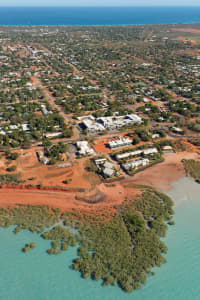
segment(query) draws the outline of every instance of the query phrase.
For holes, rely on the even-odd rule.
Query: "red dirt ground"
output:
[[[87,203],[81,200],[77,200],[77,196],[87,198],[87,193],[60,192],[52,191],[35,191],[4,189],[5,188],[0,189],[0,207],[12,207],[18,204],[41,205],[47,205],[53,208],[60,208],[62,212],[66,211],[70,211],[73,209],[84,211],[97,211],[106,208],[106,211],[113,210],[113,206],[119,205],[124,201],[126,197],[132,197],[141,193],[138,189],[131,189],[131,193],[124,188],[119,182],[109,186],[102,183],[95,192],[99,193],[100,192],[104,194],[104,198],[102,202],[97,203],[93,204]]]
[[[151,186],[161,191],[163,191],[170,190],[172,187],[172,183],[185,176],[185,172],[184,167],[181,161],[183,159],[198,159],[198,154],[194,152],[188,153],[190,152],[177,152],[179,153],[169,154],[165,154],[164,157],[165,161],[161,163],[136,174],[131,180],[127,180],[128,182],[130,181],[134,183],[135,184],[143,184]]]
[[[127,177],[126,179],[112,183],[100,183],[99,177],[85,170],[85,165],[89,158],[81,159],[77,161],[78,165],[74,165],[69,173],[68,168],[58,169],[47,169],[52,167],[42,165],[36,166],[34,164],[38,163],[37,159],[30,150],[25,150],[21,153],[28,153],[17,160],[18,167],[23,172],[25,169],[24,176],[30,177],[37,174],[38,178],[37,181],[42,180],[44,186],[47,185],[55,186],[69,174],[73,181],[68,185],[63,185],[67,188],[84,188],[85,192],[72,191],[67,192],[36,190],[25,190],[6,188],[0,189],[0,207],[12,207],[18,204],[41,205],[48,205],[53,208],[60,208],[62,212],[66,211],[70,211],[74,209],[78,211],[97,212],[103,210],[107,212],[113,212],[115,205],[119,205],[125,201],[130,199],[140,194],[140,189],[133,187],[136,184],[143,184],[152,186],[160,190],[166,190],[171,189],[171,183],[186,175],[181,161],[183,158],[190,159],[198,159],[198,154],[194,152],[181,152],[173,154],[168,154],[164,155],[165,161],[157,165],[151,167],[139,173],[132,177]],[[26,184],[34,182],[27,180]],[[97,203],[91,203],[94,199]],[[127,185],[132,186],[132,188],[128,188]],[[0,168],[2,163],[1,160]]]
[[[184,28],[172,28],[171,31],[175,32],[179,32],[194,33],[200,33],[200,29],[194,28],[186,28],[182,27]]]

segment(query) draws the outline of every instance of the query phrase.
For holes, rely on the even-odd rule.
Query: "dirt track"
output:
[[[12,207],[18,204],[39,205],[47,205],[53,208],[60,208],[62,212],[66,211],[70,211],[73,209],[88,211],[97,211],[106,208],[107,210],[112,209],[114,205],[118,205],[122,203],[125,199],[128,194],[123,186],[123,185],[117,183],[108,186],[104,184],[100,184],[100,185],[96,191],[97,193],[100,192],[104,197],[103,201],[94,204],[90,204],[82,200],[77,200],[80,199],[88,198],[92,193],[81,193],[67,192],[45,191],[36,190],[34,191],[30,190],[3,189],[5,188],[0,189],[0,207]],[[132,191],[132,196],[138,194],[139,190]],[[93,193],[95,197],[95,189]]]

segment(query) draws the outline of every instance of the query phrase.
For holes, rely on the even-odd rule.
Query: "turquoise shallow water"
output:
[[[15,236],[12,232],[12,229],[0,229],[0,299],[5,300],[23,300],[27,299],[32,300],[62,300],[66,299],[75,300],[120,300],[124,299],[145,300],[200,300],[200,285],[199,283],[200,273],[200,187],[190,179],[184,178],[175,184],[173,190],[169,193],[176,201],[176,225],[170,227],[166,241],[169,249],[167,257],[168,262],[159,269],[156,269],[156,275],[150,278],[142,290],[134,292],[131,294],[126,294],[116,287],[101,287],[100,282],[95,282],[91,280],[85,280],[81,278],[78,272],[70,270],[69,267],[76,254],[76,249],[72,248],[67,252],[57,256],[48,256],[45,252],[49,245],[49,242],[43,240],[36,234],[24,231]],[[26,254],[21,253],[21,248],[28,242],[36,242],[36,249]]]

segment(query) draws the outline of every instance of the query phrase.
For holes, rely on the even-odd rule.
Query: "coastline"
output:
[[[164,155],[164,161],[158,164],[144,170],[131,177],[115,183],[116,184],[110,186],[105,183],[102,183],[90,191],[81,193],[82,192],[73,192],[67,193],[55,191],[36,190],[10,189],[4,188],[0,189],[0,207],[13,207],[19,204],[38,205],[47,205],[52,208],[60,208],[61,212],[70,211],[74,209],[78,211],[82,210],[86,212],[89,211],[93,211],[93,213],[98,213],[104,210],[112,212],[115,205],[120,205],[128,197],[132,197],[133,195],[141,194],[139,188],[129,189],[125,186],[130,185],[144,185],[151,186],[161,192],[167,193],[173,189],[173,184],[182,178],[184,178],[186,175],[183,163],[180,161],[183,159],[198,159],[199,154],[195,152],[177,152],[179,153],[167,154]],[[102,200],[95,203],[90,203],[90,199],[97,196],[100,193]]]
[[[183,159],[198,159],[199,156],[198,153],[192,152],[177,152],[179,153],[171,154],[165,154],[164,157],[164,161],[159,164],[145,170],[139,173],[134,176],[133,180],[135,184],[143,184],[151,186],[160,191],[164,191],[166,192],[170,191],[173,187],[173,183],[186,176],[185,169],[184,171],[184,166],[181,161]]]
[[[158,25],[156,26],[169,25],[188,25],[192,24],[195,25],[200,24],[200,19],[197,23],[197,21],[177,22],[173,22],[167,23],[169,22],[157,23],[129,23],[115,24],[117,23],[109,24],[57,24],[59,25],[53,24],[30,24],[32,25],[26,24],[1,24],[0,22],[0,27],[24,27],[30,27],[28,28],[35,27],[59,27],[86,27],[84,28],[91,27],[118,27],[139,26],[151,26]]]
[[[167,262],[160,268],[156,268],[156,276],[149,277],[147,282],[141,290],[128,294],[113,286],[103,288],[99,283],[89,279],[85,280],[81,279],[79,273],[71,270],[70,266],[76,254],[76,249],[70,247],[67,253],[63,253],[57,256],[48,256],[46,252],[49,242],[40,238],[39,234],[34,234],[28,231],[24,230],[17,235],[12,234],[13,228],[5,229],[0,229],[0,234],[2,242],[0,257],[2,279],[0,285],[3,298],[13,300],[18,299],[25,300],[28,296],[30,300],[39,299],[62,299],[63,295],[70,295],[70,299],[75,300],[97,300],[102,299],[109,300],[113,299],[118,300],[130,300],[134,298],[136,300],[156,300],[160,299],[167,300],[190,300],[192,288],[192,300],[199,300],[199,265],[198,261],[199,257],[199,218],[200,206],[197,199],[193,199],[192,206],[189,198],[185,196],[177,207],[178,198],[175,199],[176,213],[175,217],[176,225],[170,227],[165,240],[168,247]],[[173,189],[169,192],[169,196],[180,195],[184,195],[183,183],[188,182],[188,177],[172,183]],[[36,242],[36,249],[25,256],[20,250],[27,241],[32,242]],[[199,190],[200,186],[193,182],[193,183]],[[17,267],[13,271],[13,264]],[[191,194],[192,189],[188,190]],[[18,270],[21,272],[19,277]]]
[[[13,207],[19,204],[26,205],[47,205],[52,208],[59,208],[62,212],[74,210],[87,212],[91,212],[99,214],[104,211],[109,211],[112,215],[115,211],[114,207],[124,202],[126,198],[130,198],[141,193],[139,188],[136,187],[132,188],[127,188],[128,185],[144,185],[151,186],[157,190],[166,193],[170,192],[173,188],[174,183],[186,176],[184,166],[181,161],[183,158],[188,159],[198,159],[198,154],[194,152],[179,152],[177,153],[164,155],[164,161],[158,164],[138,173],[132,177],[127,178],[120,182],[115,182],[114,185],[107,185],[106,183],[102,183],[90,191],[81,193],[79,192],[73,192],[68,193],[55,191],[14,189],[4,188],[0,189],[0,207]],[[94,203],[90,202],[90,199],[96,198],[100,195],[101,200]]]

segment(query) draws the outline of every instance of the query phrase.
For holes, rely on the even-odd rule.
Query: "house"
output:
[[[96,166],[102,165],[102,164],[106,162],[106,158],[102,158],[100,159],[96,159],[95,162]]]
[[[97,167],[105,179],[106,178],[110,178],[114,176],[115,174],[115,168],[114,164],[110,162],[105,158],[101,158],[96,160],[95,159],[95,163]],[[120,175],[119,173],[118,176]]]
[[[114,171],[115,173],[114,169],[106,168],[105,168],[102,173],[103,173],[103,176],[107,178],[110,178],[114,176]]]
[[[131,169],[136,169],[141,166],[147,166],[145,165],[149,164],[149,159],[143,158],[145,159],[134,160],[129,162],[122,165],[125,170],[125,171],[129,171]]]
[[[135,156],[142,155],[140,154],[144,151],[140,150],[135,150],[137,151],[128,152],[120,154],[118,154],[116,155],[116,159],[119,160],[125,159],[131,156]]]
[[[25,131],[29,131],[29,126],[26,122],[25,124],[20,125],[22,126],[22,130]]]
[[[153,134],[152,137],[152,139],[160,138],[160,135],[158,134]]]
[[[81,155],[94,155],[95,153],[93,149],[89,147],[88,142],[86,141],[80,141],[76,142],[76,145],[78,149],[78,154]]]
[[[174,151],[172,147],[168,145],[162,147],[163,152],[168,153],[174,153]]]
[[[49,159],[46,157],[45,157],[43,152],[41,151],[37,151],[36,154],[38,158],[39,161],[46,165],[49,163]]]
[[[47,133],[44,135],[48,138],[52,138],[57,137],[63,134],[61,133],[63,132],[55,132],[53,133]]]
[[[43,164],[47,165],[49,163],[49,159],[48,158],[44,156],[41,161],[42,161]]]
[[[111,163],[107,161],[104,163],[104,167],[108,169],[114,169],[114,165]]]
[[[173,126],[172,129],[174,132],[182,134],[180,133],[183,133],[183,130],[181,128]]]
[[[147,148],[149,149],[145,149],[143,152],[144,155],[150,155],[158,153],[158,152],[157,148]]]

